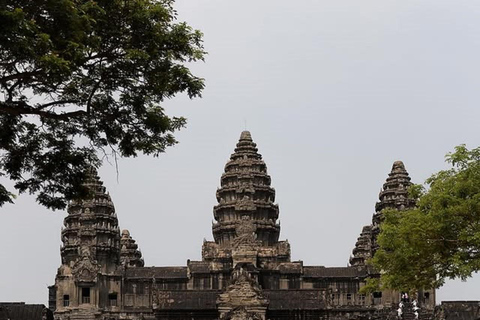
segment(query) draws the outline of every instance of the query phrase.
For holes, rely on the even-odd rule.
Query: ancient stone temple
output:
[[[364,262],[375,253],[378,228],[382,221],[382,208],[404,209],[415,205],[407,196],[406,189],[410,184],[410,179],[402,162],[396,162],[383,187],[371,225],[364,227],[356,245],[348,267],[305,266],[302,261],[291,261],[289,242],[280,240],[279,209],[275,202],[275,194],[267,168],[249,132],[244,131],[221,177],[221,185],[216,194],[218,203],[214,208],[213,241],[203,242],[201,261],[188,261],[185,267],[145,267],[142,255],[135,241],[127,230],[120,232],[113,202],[93,169],[87,182],[95,196],[91,200],[74,202],[69,205],[62,232],[63,245],[61,249],[62,264],[58,270],[54,285],[50,287],[51,305],[56,320],[100,319],[104,320],[135,319],[183,319],[187,320],[234,319],[278,320],[283,319],[385,319],[391,316],[400,298],[399,292],[379,292],[369,295],[358,293],[367,278],[379,276]],[[421,300],[423,311],[432,310],[435,304],[434,291],[426,291]]]

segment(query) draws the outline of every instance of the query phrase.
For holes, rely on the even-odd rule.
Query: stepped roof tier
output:
[[[415,207],[415,200],[408,198],[408,189],[412,184],[408,173],[402,161],[395,161],[392,167],[392,169],[379,195],[379,202],[375,205],[376,212],[379,212],[386,208],[393,208],[401,210]]]
[[[121,247],[120,256],[120,260],[121,264],[130,267],[144,267],[144,261],[142,257],[142,253],[138,250],[138,246],[135,241],[131,236],[129,230],[122,230],[120,242]]]
[[[415,207],[415,199],[408,198],[408,189],[412,184],[408,173],[402,161],[395,161],[390,172],[388,177],[383,185],[383,187],[379,194],[379,202],[376,203],[375,210],[376,212],[373,217],[373,227],[378,229],[378,225],[381,223],[382,215],[382,210],[389,209],[405,210]]]
[[[253,222],[256,232],[256,239],[261,242],[263,246],[272,246],[278,242],[280,227],[277,221],[279,212],[278,207],[274,202],[275,198],[275,190],[270,186],[271,179],[267,172],[267,168],[249,132],[243,131],[234,151],[225,167],[225,171],[221,178],[221,186],[216,193],[218,205],[214,207],[214,217],[216,222],[213,226],[214,239],[217,244],[230,244],[237,236],[236,226],[244,219],[248,218]]]
[[[368,259],[371,258],[372,252],[372,226],[368,225],[363,227],[362,231],[356,242],[355,247],[352,252],[352,255],[349,261],[351,266],[363,266]]]

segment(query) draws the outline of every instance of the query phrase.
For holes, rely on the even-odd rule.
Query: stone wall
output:
[[[436,308],[434,320],[480,320],[480,301],[443,301],[441,305]]]

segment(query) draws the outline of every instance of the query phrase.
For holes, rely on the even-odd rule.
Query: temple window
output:
[[[85,304],[89,304],[90,302],[90,288],[82,288],[82,303]]]
[[[338,294],[333,293],[332,295],[331,293],[331,299],[333,304],[338,304],[338,296],[339,298]]]
[[[117,305],[117,293],[112,293],[108,295],[109,306],[116,307]]]
[[[364,305],[365,303],[365,294],[361,294],[357,297],[359,297],[359,301],[361,305]]]
[[[194,278],[194,288],[197,289],[210,289],[210,277],[208,276],[203,275],[199,275],[195,277]]]
[[[296,278],[290,278],[288,283],[289,283],[288,287],[290,288],[288,289],[300,289],[300,279]]]
[[[348,293],[347,292],[346,298],[349,303],[352,299],[352,294]]]
[[[203,288],[206,289],[210,289],[211,285],[210,287],[210,277],[208,276],[204,278]]]
[[[64,307],[68,307],[70,303],[69,302],[69,295],[64,295],[63,298],[63,305]]]
[[[219,289],[219,276],[220,275],[216,274],[212,276],[212,289]]]

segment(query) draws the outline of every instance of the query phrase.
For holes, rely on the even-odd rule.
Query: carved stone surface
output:
[[[480,301],[449,301],[447,302],[442,302],[442,304],[436,308],[435,313],[434,320],[476,320],[480,319]]]
[[[231,284],[226,289],[224,293],[220,294],[217,303],[220,314],[220,319],[265,319],[265,315],[268,304],[269,303],[258,284],[247,271],[242,268],[233,272]]]
[[[237,307],[227,312],[220,317],[220,319],[225,320],[263,320],[262,316],[257,313],[253,312],[249,312],[245,307]]]
[[[76,282],[82,282],[93,283],[97,281],[97,275],[99,268],[97,261],[93,259],[90,253],[90,249],[87,247],[82,247],[82,255],[75,263],[73,268],[72,273]]]
[[[256,244],[256,231],[257,229],[252,219],[248,216],[243,216],[241,220],[237,222],[236,231],[236,236],[232,242],[232,247],[237,248],[242,245],[251,245]]]

